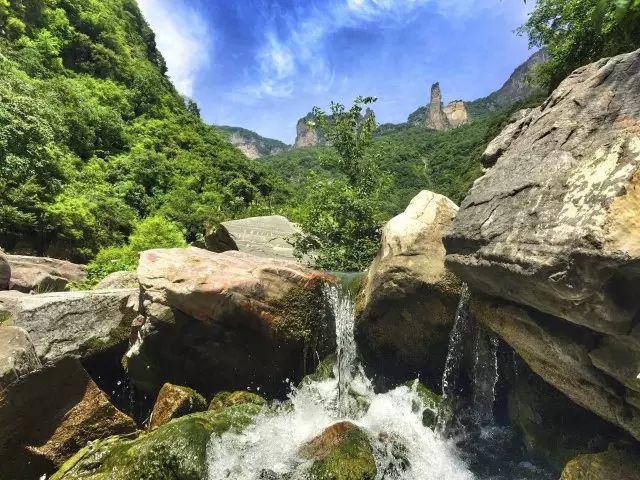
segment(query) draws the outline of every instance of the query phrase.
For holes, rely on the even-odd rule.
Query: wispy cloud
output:
[[[335,76],[332,67],[328,62],[326,53],[331,35],[345,28],[357,28],[370,22],[379,22],[384,26],[396,25],[400,22],[410,21],[419,9],[429,9],[433,14],[452,20],[463,19],[481,10],[498,7],[501,0],[327,0],[319,4],[309,1],[307,7],[288,12],[286,20],[267,27],[263,43],[256,58],[258,67],[258,81],[245,89],[245,93],[255,98],[292,96],[298,88],[308,92],[319,93],[330,90],[334,84]]]
[[[158,47],[166,60],[169,75],[179,92],[188,96],[193,97],[194,83],[197,76],[209,63],[212,44],[212,35],[207,25],[201,18],[197,11],[182,0],[138,0],[139,5],[146,19],[150,24],[156,35]]]

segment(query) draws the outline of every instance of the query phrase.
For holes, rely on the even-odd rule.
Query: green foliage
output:
[[[387,185],[387,177],[378,167],[375,156],[364,156],[372,141],[373,133],[377,126],[373,113],[369,112],[362,118],[362,107],[376,101],[372,97],[359,97],[348,111],[342,104],[331,103],[332,115],[330,121],[322,110],[314,108],[315,123],[321,129],[337,155],[320,156],[320,162],[335,171],[337,175],[331,178],[323,178],[312,172],[307,183],[307,194],[296,215],[303,232],[295,238],[295,253],[301,257],[308,255],[312,257],[317,268],[342,271],[360,271],[366,269],[378,250],[381,226],[387,218],[383,209],[382,198]]]
[[[528,20],[518,31],[522,34],[528,35],[531,46],[547,46],[552,58],[548,64],[538,67],[537,72],[538,81],[549,89],[553,89],[570,73],[576,68],[604,57],[615,55],[640,48],[640,0],[538,0],[535,7]]]
[[[85,288],[93,286],[108,275],[118,271],[134,271],[137,267],[140,253],[146,250],[161,248],[187,247],[182,231],[178,225],[159,216],[146,218],[137,224],[126,245],[105,247],[97,255],[87,266],[88,280],[81,286]]]
[[[9,249],[16,247],[80,261],[88,260],[102,248],[123,243],[139,219],[159,214],[179,224],[190,242],[200,238],[208,225],[256,211],[267,211],[287,197],[285,184],[265,168],[247,159],[228,142],[225,134],[201,122],[197,105],[179,95],[166,77],[165,63],[156,48],[154,36],[133,0],[0,0],[0,242]]]

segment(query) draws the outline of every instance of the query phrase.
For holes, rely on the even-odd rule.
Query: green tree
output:
[[[295,250],[298,257],[311,256],[316,267],[328,270],[359,271],[368,267],[379,246],[381,227],[386,219],[382,201],[383,193],[387,185],[387,177],[378,167],[375,155],[364,155],[371,142],[377,126],[374,114],[369,110],[362,116],[364,106],[374,103],[377,99],[370,97],[358,97],[349,111],[340,103],[332,103],[330,118],[318,107],[314,108],[314,125],[322,130],[325,137],[337,154],[323,157],[323,163],[340,174],[334,178],[325,178],[312,174],[309,183],[309,191],[298,211],[302,233],[295,237]]]
[[[137,267],[140,253],[147,250],[159,248],[182,248],[187,246],[183,233],[177,224],[159,216],[154,216],[143,220],[138,223],[129,238],[127,244],[120,246],[114,246],[103,248],[87,266],[88,280],[79,287],[84,288],[92,287],[109,274],[118,271],[134,271]]]
[[[527,22],[519,29],[519,33],[528,35],[531,46],[546,47],[551,55],[551,61],[547,64],[539,67],[537,73],[537,81],[549,89],[553,89],[576,68],[604,57],[615,55],[640,48],[640,0],[538,0]]]

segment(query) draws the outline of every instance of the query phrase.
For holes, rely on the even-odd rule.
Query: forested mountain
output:
[[[155,214],[177,223],[191,242],[198,239],[205,223],[233,217],[275,201],[282,188],[281,182],[262,166],[249,160],[228,142],[225,134],[201,122],[196,104],[180,97],[166,76],[166,65],[155,44],[154,36],[134,0],[0,0],[0,245],[16,251],[43,253],[79,260],[90,258],[102,247],[123,242],[140,219]]]

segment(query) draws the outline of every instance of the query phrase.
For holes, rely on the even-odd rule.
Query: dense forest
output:
[[[0,213],[0,243],[11,250],[53,255],[81,261],[90,259],[103,247],[123,243],[141,219],[155,214],[179,226],[190,243],[199,240],[204,225],[268,207],[269,202],[277,203],[283,187],[276,177],[260,165],[250,161],[228,143],[224,134],[202,122],[194,103],[180,96],[167,78],[164,60],[156,48],[154,35],[142,17],[135,0],[0,0]]]
[[[283,212],[296,222],[305,219],[318,182],[342,180],[343,172],[336,168],[337,151],[329,147],[295,149],[257,161],[249,160],[228,142],[228,134],[202,122],[196,103],[179,95],[168,78],[165,63],[156,46],[154,36],[134,0],[0,0],[0,245],[12,252],[44,254],[83,262],[102,258],[97,270],[101,275],[113,265],[131,268],[139,250],[157,245],[201,244],[205,230],[226,219]],[[437,132],[414,126],[379,129],[362,155],[386,178],[375,215],[380,224],[403,209],[417,192],[426,188],[460,201],[481,171],[478,159],[486,144],[499,132],[516,106],[491,113],[449,132]],[[528,36],[532,46],[547,48],[553,60],[537,69],[534,79],[546,93],[575,67],[601,57],[640,47],[640,0],[539,0],[520,33]],[[342,215],[339,209],[324,215]]]

